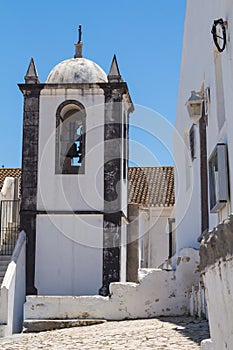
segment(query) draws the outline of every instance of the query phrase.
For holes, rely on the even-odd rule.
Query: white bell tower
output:
[[[95,63],[82,57],[81,27],[79,29],[79,40],[75,47],[75,56],[56,65],[49,74],[45,84],[40,84],[34,61],[31,60],[24,84],[19,85],[24,95],[24,121],[22,182],[21,228],[25,230],[28,238],[27,253],[27,294],[54,295],[90,295],[97,294],[108,295],[109,284],[114,281],[124,281],[126,266],[126,228],[124,223],[127,217],[127,185],[128,119],[133,107],[126,83],[122,81],[115,55],[108,75]]]

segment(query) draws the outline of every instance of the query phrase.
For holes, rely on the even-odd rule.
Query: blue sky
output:
[[[108,73],[112,57],[116,53],[121,74],[128,85],[134,104],[144,106],[141,112],[140,118],[146,118],[146,109],[154,110],[174,125],[175,118],[183,35],[185,8],[186,0],[148,0],[144,1],[126,0],[111,1],[103,0],[96,1],[84,0],[51,1],[8,0],[0,3],[0,34],[1,42],[0,75],[1,79],[0,88],[1,103],[0,154],[0,166],[11,167],[21,167],[21,159],[22,127],[23,107],[23,97],[16,84],[22,83],[31,57],[34,57],[41,83],[45,81],[47,76],[54,65],[65,59],[73,57],[74,51],[74,44],[77,40],[77,28],[80,23],[83,28],[84,56],[96,62]],[[138,165],[153,165],[162,164],[167,165],[172,163],[172,156],[155,137],[149,135],[135,126],[131,128],[130,137],[137,143],[145,145],[154,155],[158,162],[152,159],[144,160],[143,155],[137,159]],[[131,120],[134,125],[133,114]],[[148,128],[149,118],[146,122]]]

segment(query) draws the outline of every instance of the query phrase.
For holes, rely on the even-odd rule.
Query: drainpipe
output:
[[[200,168],[201,200],[201,237],[209,228],[209,219],[208,198],[208,179],[207,158],[207,148],[206,127],[206,119],[204,115],[203,115],[199,122],[199,127],[200,149]],[[197,240],[200,241],[200,238]]]

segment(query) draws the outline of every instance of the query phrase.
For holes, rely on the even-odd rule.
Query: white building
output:
[[[176,243],[174,211],[175,198],[174,193],[174,168],[170,166],[161,166],[159,167],[130,167],[128,179],[129,195],[129,212],[128,239],[135,248],[131,253],[131,246],[128,246],[128,261],[131,257],[135,275],[138,280],[137,271],[137,267],[140,269],[147,268],[157,268],[174,255]],[[136,253],[138,256],[138,266],[135,267]],[[134,277],[127,279],[134,282]],[[128,262],[128,268],[130,263]]]
[[[177,247],[178,251],[184,247],[192,247],[199,248],[201,239],[200,262],[207,294],[211,335],[214,350],[233,348],[232,309],[232,231],[231,219],[224,222],[232,212],[233,160],[233,136],[232,132],[233,122],[232,114],[233,106],[233,48],[232,44],[233,32],[233,0],[217,1],[187,0],[187,4],[178,100],[177,110],[175,146],[176,186],[176,217]]]
[[[127,188],[128,119],[133,107],[126,83],[121,79],[115,55],[108,75],[95,63],[82,57],[81,32],[79,41],[75,46],[75,56],[56,65],[49,74],[45,84],[40,84],[33,58],[31,61],[25,79],[25,84],[18,84],[24,96],[24,110],[21,206],[21,229],[27,233],[27,294],[52,295],[93,295],[97,294],[108,295],[109,283],[126,280],[126,244]]]
[[[187,292],[182,297],[172,271],[163,271],[157,268],[174,253],[175,240],[173,227],[174,185],[174,176],[173,167],[131,168],[128,175],[128,131],[129,115],[133,110],[133,106],[126,83],[122,80],[115,55],[108,75],[95,63],[82,57],[82,41],[76,44],[75,57],[60,63],[53,68],[44,84],[40,83],[33,59],[31,59],[25,78],[25,84],[18,84],[24,96],[23,149],[21,183],[20,235],[13,256],[14,260],[9,264],[1,287],[0,310],[2,314],[0,331],[0,335],[8,335],[22,327],[22,307],[26,296],[24,320],[47,317],[60,318],[82,318],[87,315],[92,318],[118,319],[144,317],[162,314],[182,314],[187,311]],[[168,295],[174,295],[174,288],[179,296],[175,304],[171,297],[167,306]],[[182,298],[182,306],[178,306],[179,298]],[[154,306],[148,308],[148,299]],[[36,301],[37,308],[29,306]],[[141,285],[137,282],[145,275]],[[154,284],[159,280],[161,281],[155,289]],[[44,311],[37,309],[44,304]],[[143,272],[138,275],[138,270],[143,268]],[[40,298],[44,299],[46,303],[40,303]],[[167,285],[165,295],[163,285]],[[66,312],[56,310],[60,307]],[[190,282],[186,285],[190,291]],[[80,308],[75,307],[78,301]]]

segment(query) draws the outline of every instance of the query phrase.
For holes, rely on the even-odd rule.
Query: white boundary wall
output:
[[[19,236],[15,249],[12,256],[12,260],[8,266],[1,288],[0,307],[0,336],[7,336],[13,333],[17,333],[21,332],[22,328],[23,314],[23,305],[25,301],[25,296],[26,292],[25,287],[25,273],[26,239],[26,234],[22,231]]]
[[[92,296],[28,296],[25,305],[24,313],[25,320],[36,319],[40,320],[53,319],[69,319],[84,318],[116,320],[143,318],[147,318],[165,315],[165,316],[189,314],[189,302],[192,285],[195,279],[198,286],[199,274],[197,271],[199,262],[199,251],[192,249],[184,249],[182,253],[178,258],[177,267],[177,271],[167,271],[159,269],[146,269],[142,271],[147,272],[141,280],[139,284],[133,283],[112,283],[110,286],[110,297],[103,297],[98,295]]]

